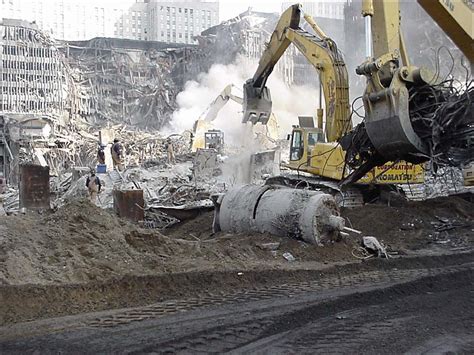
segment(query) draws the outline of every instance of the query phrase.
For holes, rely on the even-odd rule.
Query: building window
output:
[[[179,8],[178,11],[180,13],[182,13],[182,8]]]

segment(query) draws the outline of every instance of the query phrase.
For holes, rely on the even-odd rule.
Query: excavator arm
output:
[[[300,4],[292,6],[283,13],[260,60],[259,65],[253,77],[244,84],[244,115],[243,122],[249,122],[266,124],[271,112],[271,102],[269,89],[265,85],[276,64],[292,42],[295,46],[318,71],[324,96],[326,111],[326,136],[328,141],[336,141],[352,128],[350,118],[348,76],[346,67],[342,57],[338,50],[336,45],[314,22],[308,15],[305,19],[315,31],[316,35],[311,34],[299,27],[301,12]]]
[[[434,120],[439,118],[438,113],[444,112],[440,106],[449,111],[446,105],[450,100],[448,90],[435,81],[437,77],[424,68],[419,68],[410,64],[400,27],[399,0],[363,0],[362,14],[366,23],[366,61],[356,68],[356,73],[367,77],[367,84],[363,99],[365,110],[365,121],[340,140],[341,144],[346,153],[346,163],[355,170],[342,181],[340,185],[347,185],[355,182],[376,166],[380,166],[388,161],[398,161],[403,160],[413,163],[420,163],[445,153],[432,151],[436,145],[430,137]],[[418,0],[423,6],[460,46],[472,60],[472,10],[465,2],[454,0]],[[449,129],[468,132],[472,124],[466,114],[448,122],[458,122]],[[466,133],[462,138],[457,134],[456,150],[469,157],[470,138]],[[433,112],[424,112],[425,117],[421,121],[416,106],[416,102],[423,102],[424,107],[433,107]],[[445,7],[453,13],[451,20],[443,17],[440,23],[435,17],[442,15],[438,10]],[[433,120],[430,127],[426,128],[422,122]],[[467,41],[470,45],[471,51],[464,45]],[[457,100],[462,99],[461,95],[455,94]],[[447,134],[446,127],[442,128],[443,134]],[[439,121],[444,120],[444,113]]]
[[[222,91],[200,116],[199,119],[208,122],[214,121],[217,117],[219,112],[226,104],[229,100],[233,100],[235,102],[239,104],[243,103],[242,97],[238,96],[233,93],[233,89],[236,88],[233,84],[228,84]]]

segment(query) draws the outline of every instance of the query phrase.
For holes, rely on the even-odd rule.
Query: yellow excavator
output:
[[[213,122],[217,119],[219,113],[227,103],[231,100],[240,105],[244,104],[243,103],[242,93],[237,93],[237,86],[230,84],[225,87],[201,114],[194,124],[192,133],[194,137],[191,149],[194,153],[199,149],[204,149],[209,145],[205,137],[215,136],[217,131]],[[271,141],[277,140],[279,136],[279,129],[278,122],[274,114],[272,112],[268,121],[265,127],[253,126],[253,133],[260,137],[264,137]],[[263,146],[265,142],[261,142]],[[265,139],[260,139],[264,141]]]
[[[440,121],[448,121],[449,108],[446,112],[439,109],[450,100],[449,95],[457,98],[461,97],[458,88],[453,96],[434,74],[425,68],[416,67],[410,63],[400,25],[400,15],[399,0],[362,0],[362,12],[365,22],[366,46],[366,60],[356,68],[356,73],[365,76],[368,82],[362,98],[365,110],[365,121],[343,137],[340,142],[346,153],[346,163],[353,168],[352,172],[342,180],[341,186],[354,183],[364,176],[375,167],[394,161],[404,160],[413,163],[421,163],[434,158],[440,161],[439,157],[443,156],[443,164],[460,167],[472,161],[472,126],[474,122],[472,115],[468,113],[470,103],[461,104],[467,112],[456,116],[449,116],[449,122],[457,122],[452,131],[448,132],[448,125],[440,126],[440,122],[434,120],[440,111]],[[473,56],[473,23],[474,15],[472,1],[452,0],[418,0],[419,4],[423,7],[460,48],[472,64]],[[433,149],[442,141],[451,143],[450,148],[440,152]],[[430,137],[436,129],[441,133],[434,136],[434,141]]]
[[[326,35],[310,16],[304,14],[304,18],[313,30],[314,35],[300,28],[302,10],[300,5],[296,4],[287,9],[282,15],[259,62],[258,67],[253,77],[244,83],[244,111],[243,122],[261,123],[266,124],[270,115],[272,105],[270,91],[265,85],[274,67],[291,43],[300,51],[319,73],[320,89],[324,97],[325,115],[320,101],[320,107],[316,110],[317,124],[315,128],[311,118],[300,117],[298,126],[294,126],[291,136],[289,163],[285,166],[297,173],[270,178],[266,183],[322,189],[342,197],[342,203],[346,206],[358,205],[374,195],[365,192],[373,191],[377,193],[380,185],[413,184],[424,182],[423,169],[418,165],[401,162],[396,164],[388,163],[381,167],[373,168],[358,179],[357,185],[352,188],[340,189],[338,184],[348,172],[345,162],[345,153],[338,141],[346,134],[352,130],[351,113],[349,101],[349,87],[347,69],[342,56],[335,42]]]

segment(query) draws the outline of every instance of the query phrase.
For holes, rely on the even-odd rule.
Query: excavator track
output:
[[[343,190],[342,191],[336,182],[317,177],[301,176],[290,174],[284,174],[267,179],[265,185],[273,185],[291,188],[307,189],[324,192],[334,196],[339,207],[346,207],[351,208],[361,206],[364,204],[364,195],[368,187],[364,185],[354,185]]]

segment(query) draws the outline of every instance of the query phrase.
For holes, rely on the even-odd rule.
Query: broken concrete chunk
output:
[[[258,247],[265,250],[269,250],[273,251],[277,250],[280,246],[280,243],[278,242],[270,242],[268,243],[264,243],[258,244]]]
[[[296,259],[291,253],[287,252],[283,253],[282,255],[287,261],[292,262],[296,261]]]
[[[377,254],[378,257],[383,257],[388,258],[388,256],[385,248],[375,237],[369,236],[364,236],[362,240],[362,243],[363,247],[373,254]]]

